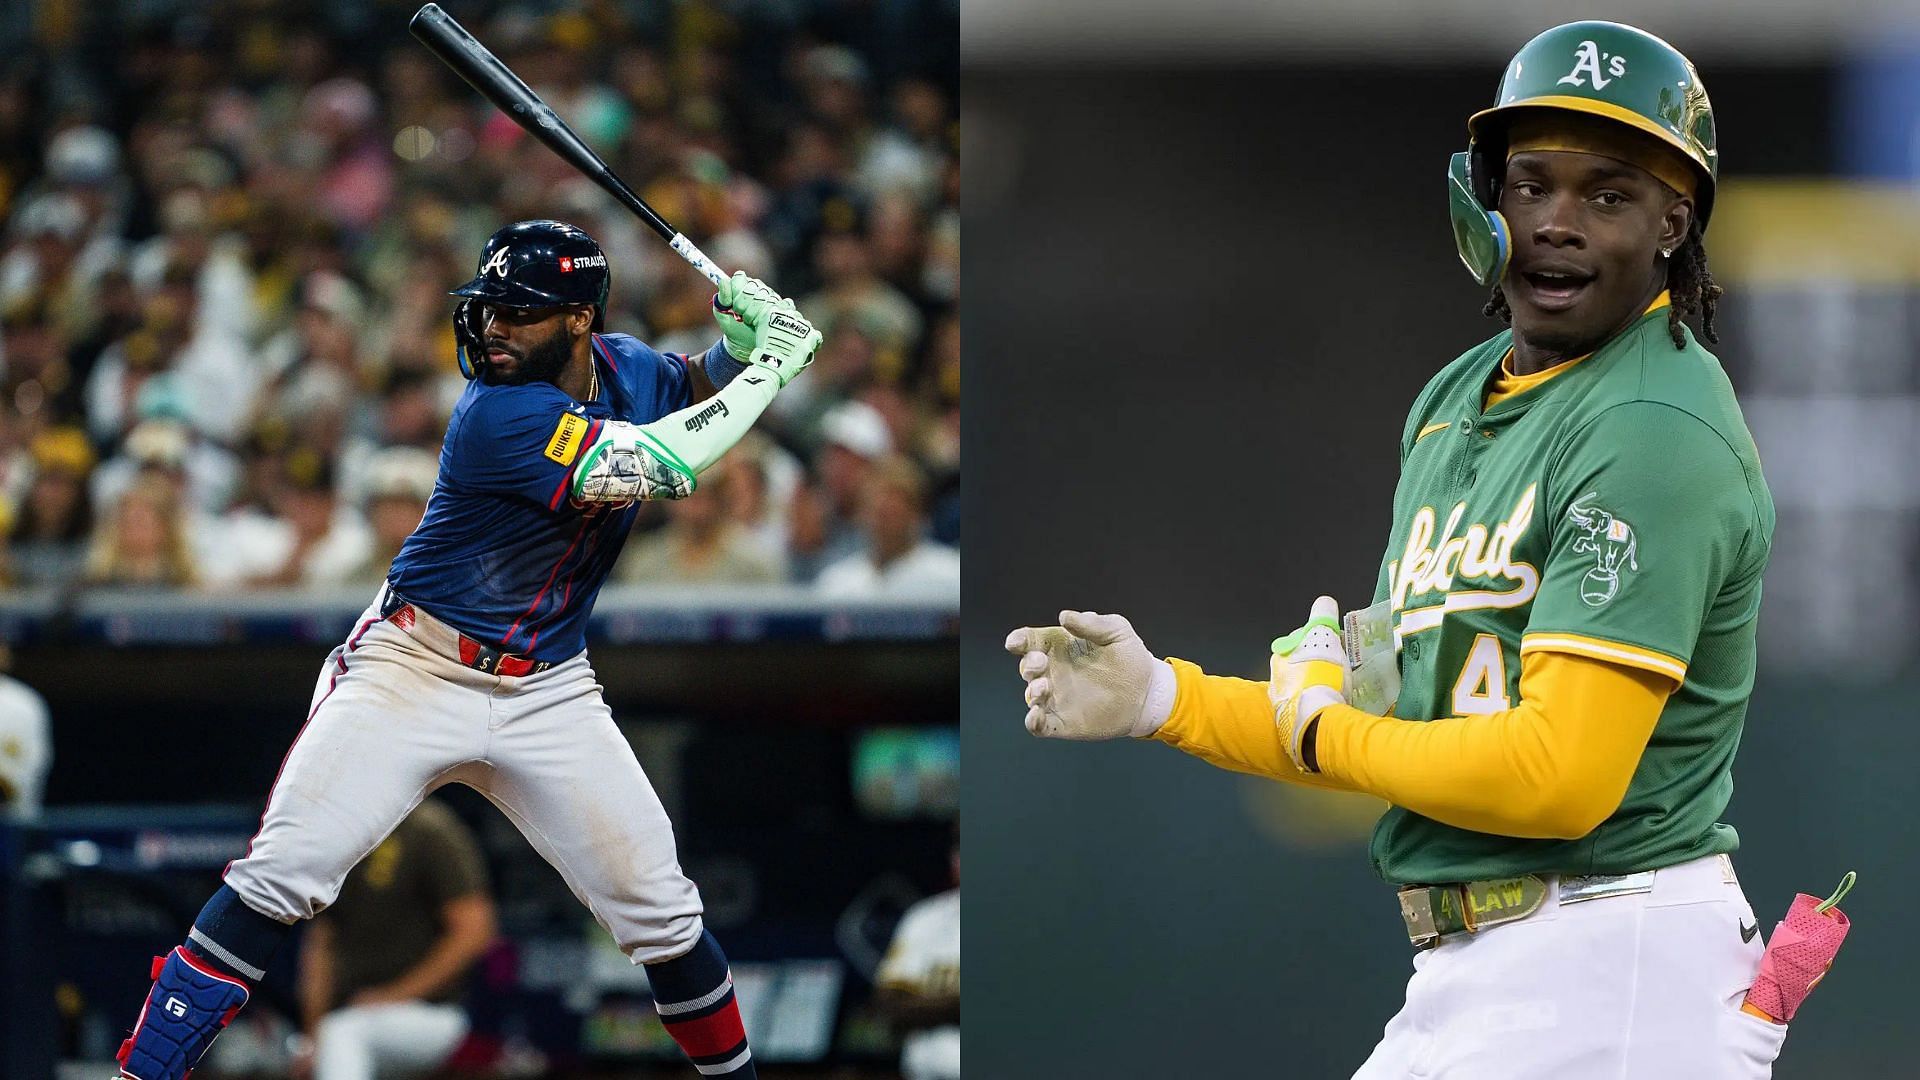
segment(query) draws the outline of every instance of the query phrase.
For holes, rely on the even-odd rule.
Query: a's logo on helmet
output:
[[[1616,54],[1610,55],[1600,51],[1593,40],[1585,40],[1576,49],[1574,66],[1568,74],[1557,80],[1557,84],[1580,86],[1588,85],[1583,79],[1590,78],[1593,89],[1604,89],[1610,82],[1626,74],[1626,57]],[[1608,61],[1605,75],[1602,71],[1602,61]]]
[[[489,273],[497,272],[503,279],[508,275],[507,261],[510,255],[511,249],[503,246],[495,252],[480,269],[480,275],[484,276]]]

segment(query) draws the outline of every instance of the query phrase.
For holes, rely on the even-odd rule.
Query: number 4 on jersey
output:
[[[1485,715],[1510,709],[1512,705],[1506,689],[1507,685],[1502,647],[1496,634],[1480,633],[1476,637],[1467,659],[1453,688],[1453,715]]]

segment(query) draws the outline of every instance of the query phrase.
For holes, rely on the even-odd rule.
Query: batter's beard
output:
[[[503,377],[490,372],[486,381],[491,384],[518,385],[539,381],[555,382],[571,358],[572,346],[567,334],[563,330],[529,350],[521,360],[517,370],[510,376]]]

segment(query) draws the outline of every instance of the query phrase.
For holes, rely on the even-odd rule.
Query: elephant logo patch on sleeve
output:
[[[1579,531],[1571,549],[1576,554],[1592,553],[1596,564],[1584,574],[1580,582],[1581,598],[1590,607],[1602,607],[1613,599],[1622,587],[1621,573],[1637,570],[1637,537],[1630,524],[1591,502],[1597,493],[1591,491],[1569,505],[1568,518]]]

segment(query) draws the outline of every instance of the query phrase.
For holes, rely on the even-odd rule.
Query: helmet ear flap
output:
[[[1504,274],[1511,255],[1511,236],[1504,216],[1480,194],[1485,188],[1475,180],[1472,165],[1473,151],[1453,154],[1449,164],[1449,211],[1459,256],[1478,284],[1489,286],[1499,281]]]
[[[453,314],[453,327],[456,340],[456,357],[459,368],[464,377],[471,380],[481,376],[486,365],[486,355],[483,338],[484,330],[481,320],[481,304],[473,298],[465,298],[457,305]]]
[[[1484,139],[1470,140],[1466,163],[1469,185],[1473,195],[1488,212],[1498,212],[1499,198],[1504,178],[1506,140],[1502,134],[1498,147]]]

